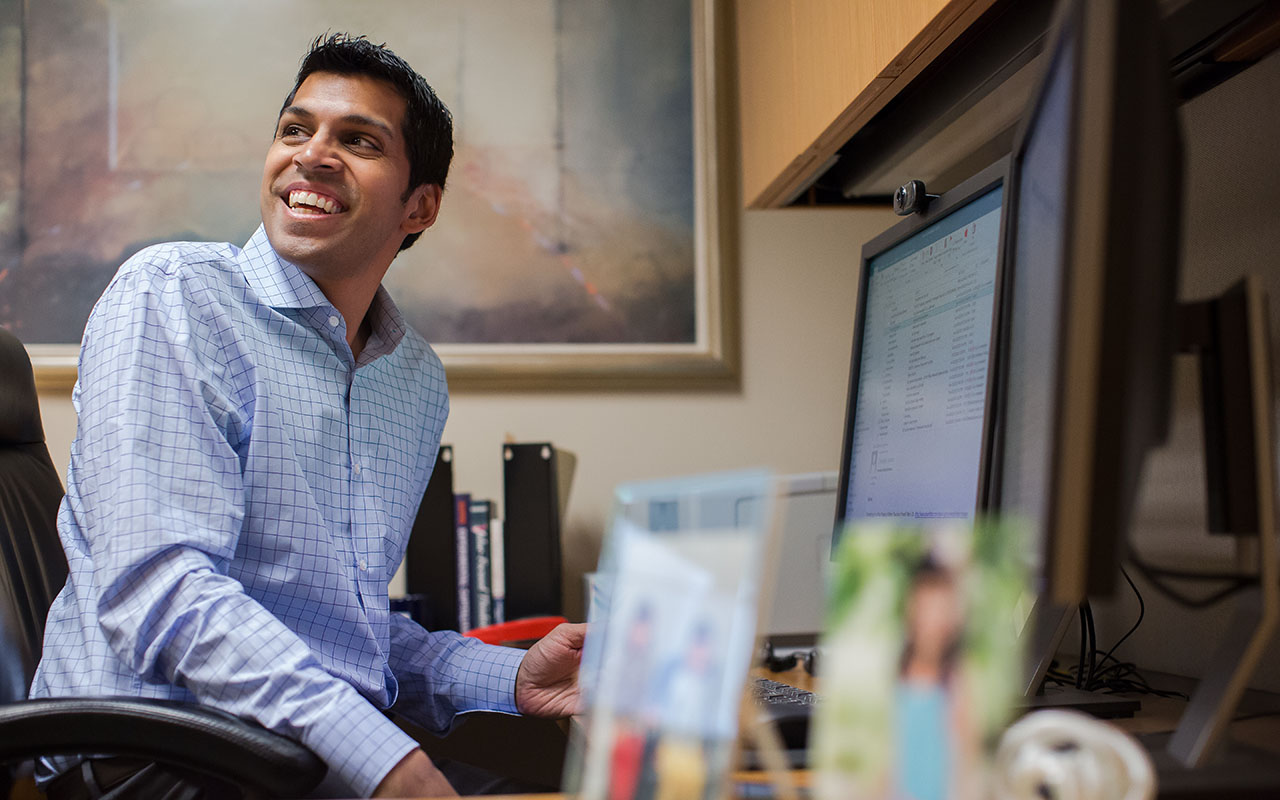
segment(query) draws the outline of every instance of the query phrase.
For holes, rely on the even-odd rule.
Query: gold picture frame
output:
[[[733,389],[739,385],[738,255],[737,251],[738,185],[734,95],[731,4],[723,0],[690,0],[693,169],[694,335],[690,341],[656,343],[634,342],[468,343],[432,343],[445,364],[451,389],[466,391],[556,390],[680,390]],[[67,390],[75,383],[77,345],[35,342],[28,345],[39,389]],[[27,24],[22,0],[0,0],[0,28]],[[18,79],[19,93],[25,90],[25,64]],[[19,97],[24,114],[33,100]],[[107,8],[127,0],[106,0]],[[0,219],[0,238],[6,234]],[[12,61],[12,52],[0,58]]]

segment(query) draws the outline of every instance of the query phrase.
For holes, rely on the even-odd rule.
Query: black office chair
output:
[[[63,489],[45,445],[31,365],[23,346],[12,334],[0,328],[0,765],[24,761],[42,755],[110,754],[152,760],[215,777],[227,785],[229,795],[247,798],[303,796],[318,784],[327,769],[306,747],[252,723],[213,709],[185,703],[115,698],[69,698],[26,700],[26,691],[39,657],[48,607],[66,579],[67,567],[54,524]],[[1,793],[7,796],[13,773],[0,782]]]

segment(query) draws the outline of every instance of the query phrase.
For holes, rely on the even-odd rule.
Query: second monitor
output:
[[[875,518],[938,519],[972,519],[985,486],[985,432],[991,346],[1000,278],[999,255],[1006,165],[1001,161],[939,197],[929,207],[868,242],[863,251],[837,512],[836,540],[846,521]]]

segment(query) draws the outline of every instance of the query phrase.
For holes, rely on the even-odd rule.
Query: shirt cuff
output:
[[[515,648],[478,644],[469,650],[467,662],[454,689],[455,707],[458,713],[484,710],[518,715],[515,696],[516,677],[521,663],[527,651]]]
[[[353,689],[344,694],[350,701],[334,703],[320,715],[314,724],[308,725],[302,736],[303,743],[325,762],[330,770],[361,797],[369,797],[385,776],[410,752],[419,746],[416,741]]]

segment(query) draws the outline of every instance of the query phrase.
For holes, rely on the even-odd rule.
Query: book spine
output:
[[[493,624],[498,624],[506,622],[505,611],[505,566],[503,530],[503,520],[493,517],[490,521],[490,552],[492,607]]]
[[[472,502],[470,506],[471,556],[471,603],[473,627],[484,627],[492,623],[491,604],[492,600],[490,562],[490,532],[491,502],[486,500]]]
[[[470,497],[466,494],[456,494],[454,502],[455,512],[455,553],[457,561],[457,578],[456,591],[457,595],[458,631],[465,632],[472,628],[471,590],[470,585],[470,557],[471,549],[470,542],[469,515]]]

